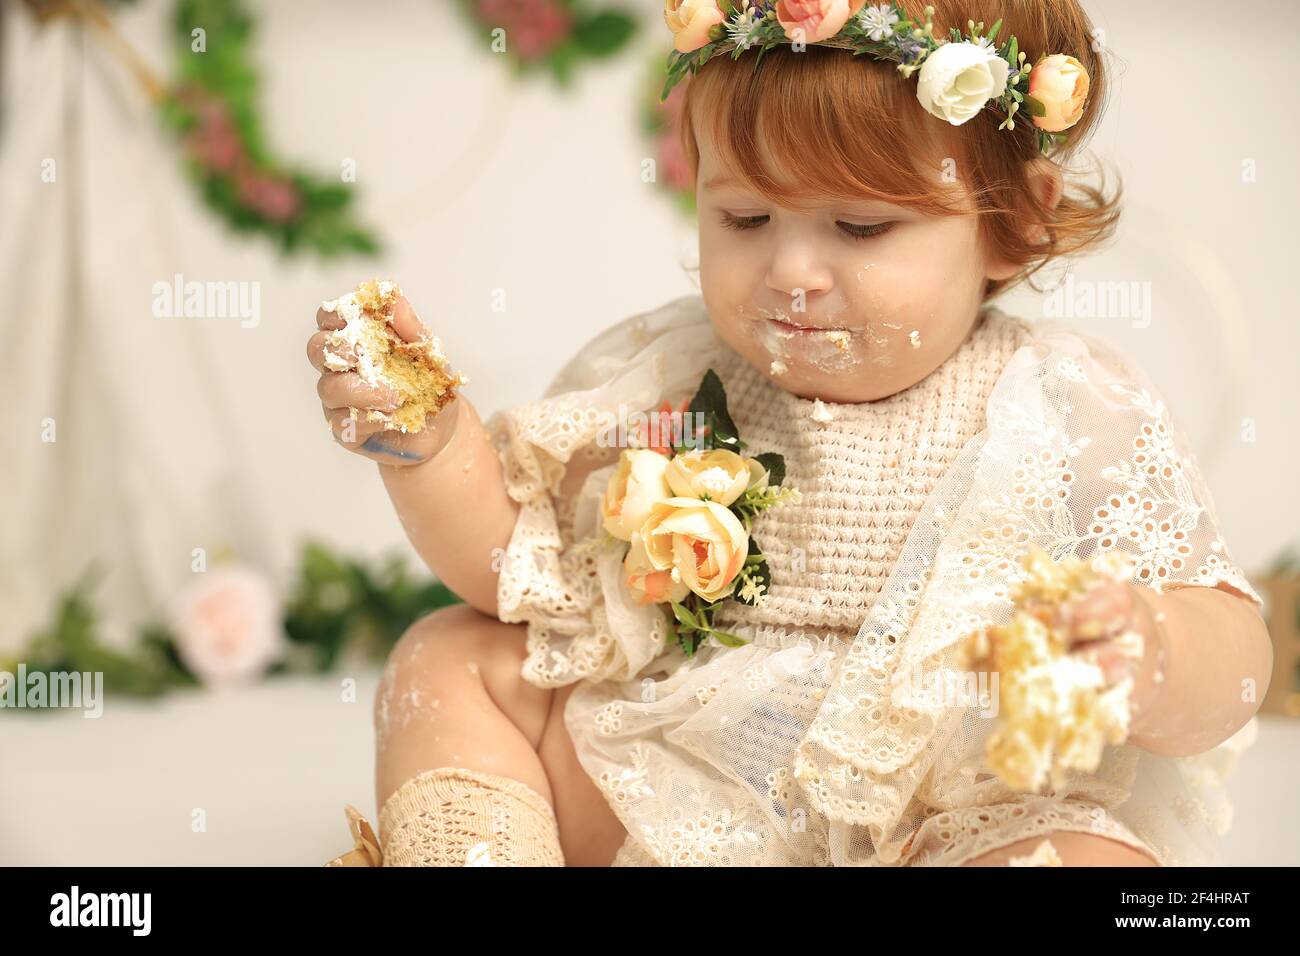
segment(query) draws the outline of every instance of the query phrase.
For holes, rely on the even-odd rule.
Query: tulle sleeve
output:
[[[1020,799],[983,765],[983,746],[992,721],[981,720],[976,707],[915,691],[919,688],[952,686],[963,677],[956,648],[975,629],[1010,622],[1013,590],[1023,574],[1020,560],[1034,544],[1058,559],[1119,552],[1130,557],[1132,581],[1159,590],[1196,585],[1218,587],[1260,606],[1261,599],[1233,559],[1223,536],[1212,497],[1189,442],[1142,371],[1103,341],[1052,322],[1042,322],[1009,360],[988,400],[986,427],[970,441],[927,499],[885,587],[846,655],[795,758],[796,774],[813,805],[839,823],[847,861],[854,859],[854,847],[871,846],[879,859],[894,862],[933,838],[928,813],[965,806],[1009,805]],[[1196,758],[1166,758],[1126,745],[1111,749],[1096,775],[1075,775],[1061,796],[1105,806],[1171,862],[1212,862],[1230,811],[1223,783],[1235,756],[1253,738],[1253,720],[1234,738]]]
[[[599,522],[599,502],[624,442],[616,427],[633,413],[655,411],[665,400],[677,405],[692,394],[719,347],[700,296],[688,296],[623,321],[591,341],[563,368],[541,399],[494,414],[485,424],[500,455],[508,493],[521,507],[506,553],[499,558],[498,617],[506,623],[526,622],[528,631],[524,678],[541,687],[561,686],[585,678],[626,680],[655,670],[654,662],[676,650],[666,644],[668,631],[661,607],[635,605],[621,581],[621,569],[625,543],[606,536]]]
[[[1233,559],[1222,534],[1213,497],[1190,444],[1157,391],[1141,369],[1103,341],[1055,323],[1043,323],[1032,342],[1007,371],[996,420],[990,417],[991,455],[1009,451],[1002,463],[1009,469],[1007,496],[1034,534],[1049,537],[1058,553],[1122,552],[1134,558],[1133,581],[1159,590],[1188,585],[1219,587],[1262,606],[1262,600]]]

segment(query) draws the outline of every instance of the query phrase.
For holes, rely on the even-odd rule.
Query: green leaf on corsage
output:
[[[745,443],[740,440],[736,427],[729,413],[724,386],[713,369],[708,369],[696,394],[692,399],[688,411],[703,417],[707,430],[701,445],[705,450],[719,448],[735,451],[745,448]]]

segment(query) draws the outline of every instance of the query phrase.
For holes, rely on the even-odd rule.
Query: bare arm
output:
[[[1091,656],[1114,679],[1127,672],[1134,680],[1129,741],[1150,752],[1173,757],[1194,755],[1210,750],[1237,732],[1255,714],[1271,680],[1272,643],[1262,616],[1252,602],[1230,590],[1200,585],[1167,586],[1163,593],[1137,584],[1115,582],[1098,587],[1068,609],[1077,649]],[[1143,637],[1140,657],[1131,651],[1121,635],[1131,629]]]
[[[433,574],[475,609],[496,618],[499,558],[509,543],[519,508],[506,492],[499,458],[471,402],[459,396],[434,419],[434,428],[443,434],[445,443],[426,462],[403,466],[388,465],[378,458],[380,474],[409,541]]]
[[[1272,643],[1265,623],[1257,608],[1246,599],[1214,587],[1186,586],[1159,593],[1137,586],[1139,598],[1165,629],[1164,679],[1158,683],[1150,679],[1158,663],[1158,651],[1144,660],[1146,687],[1153,704],[1134,717],[1131,740],[1146,751],[1168,756],[1187,756],[1210,750],[1237,732],[1256,712],[1268,687],[1272,669]]]
[[[326,364],[328,333],[344,326],[338,314],[318,310],[318,332],[307,341],[308,360],[321,373],[317,387],[326,418],[337,441],[347,449],[375,461],[408,539],[429,569],[471,607],[496,618],[499,556],[508,545],[519,509],[507,493],[498,456],[472,404],[460,395],[427,420],[423,431],[403,434],[358,413],[373,409],[391,412],[399,406],[400,396],[386,385],[371,386],[352,368],[336,372],[340,362],[355,362],[355,357],[336,350]],[[405,298],[400,297],[390,323],[404,340],[416,341],[429,335]]]

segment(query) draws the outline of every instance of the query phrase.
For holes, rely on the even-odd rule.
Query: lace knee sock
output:
[[[554,809],[539,792],[519,781],[493,774],[454,767],[443,767],[423,772],[407,781],[389,797],[379,815],[379,826],[384,866],[565,866]]]

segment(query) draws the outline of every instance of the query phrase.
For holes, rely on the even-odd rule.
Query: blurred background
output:
[[[536,397],[583,341],[618,321],[698,290],[692,204],[672,136],[675,100],[656,106],[669,39],[658,0],[280,0],[2,0],[0,22],[0,343],[8,364],[7,425],[0,432],[0,668],[104,672],[103,714],[90,723],[81,710],[0,709],[0,864],[318,864],[350,847],[344,803],[375,819],[370,709],[384,652],[413,618],[450,599],[409,549],[372,462],[337,448],[323,419],[305,349],[318,304],[373,276],[397,280],[471,384],[464,390],[483,415]],[[1300,864],[1300,640],[1297,636],[1296,356],[1300,348],[1293,274],[1299,202],[1293,53],[1228,51],[1221,34],[1249,31],[1215,2],[1086,0],[1101,42],[1113,53],[1113,97],[1091,150],[1124,178],[1127,211],[1112,249],[1052,273],[1056,296],[1016,289],[998,304],[1027,318],[1056,317],[1077,289],[1118,282],[1134,296],[1118,314],[1067,308],[1063,318],[1118,345],[1149,374],[1198,451],[1232,555],[1268,600],[1277,667],[1256,731],[1229,784],[1236,810],[1226,861],[1251,865]],[[1260,25],[1283,23],[1296,12],[1287,0],[1264,0],[1249,9]]]

